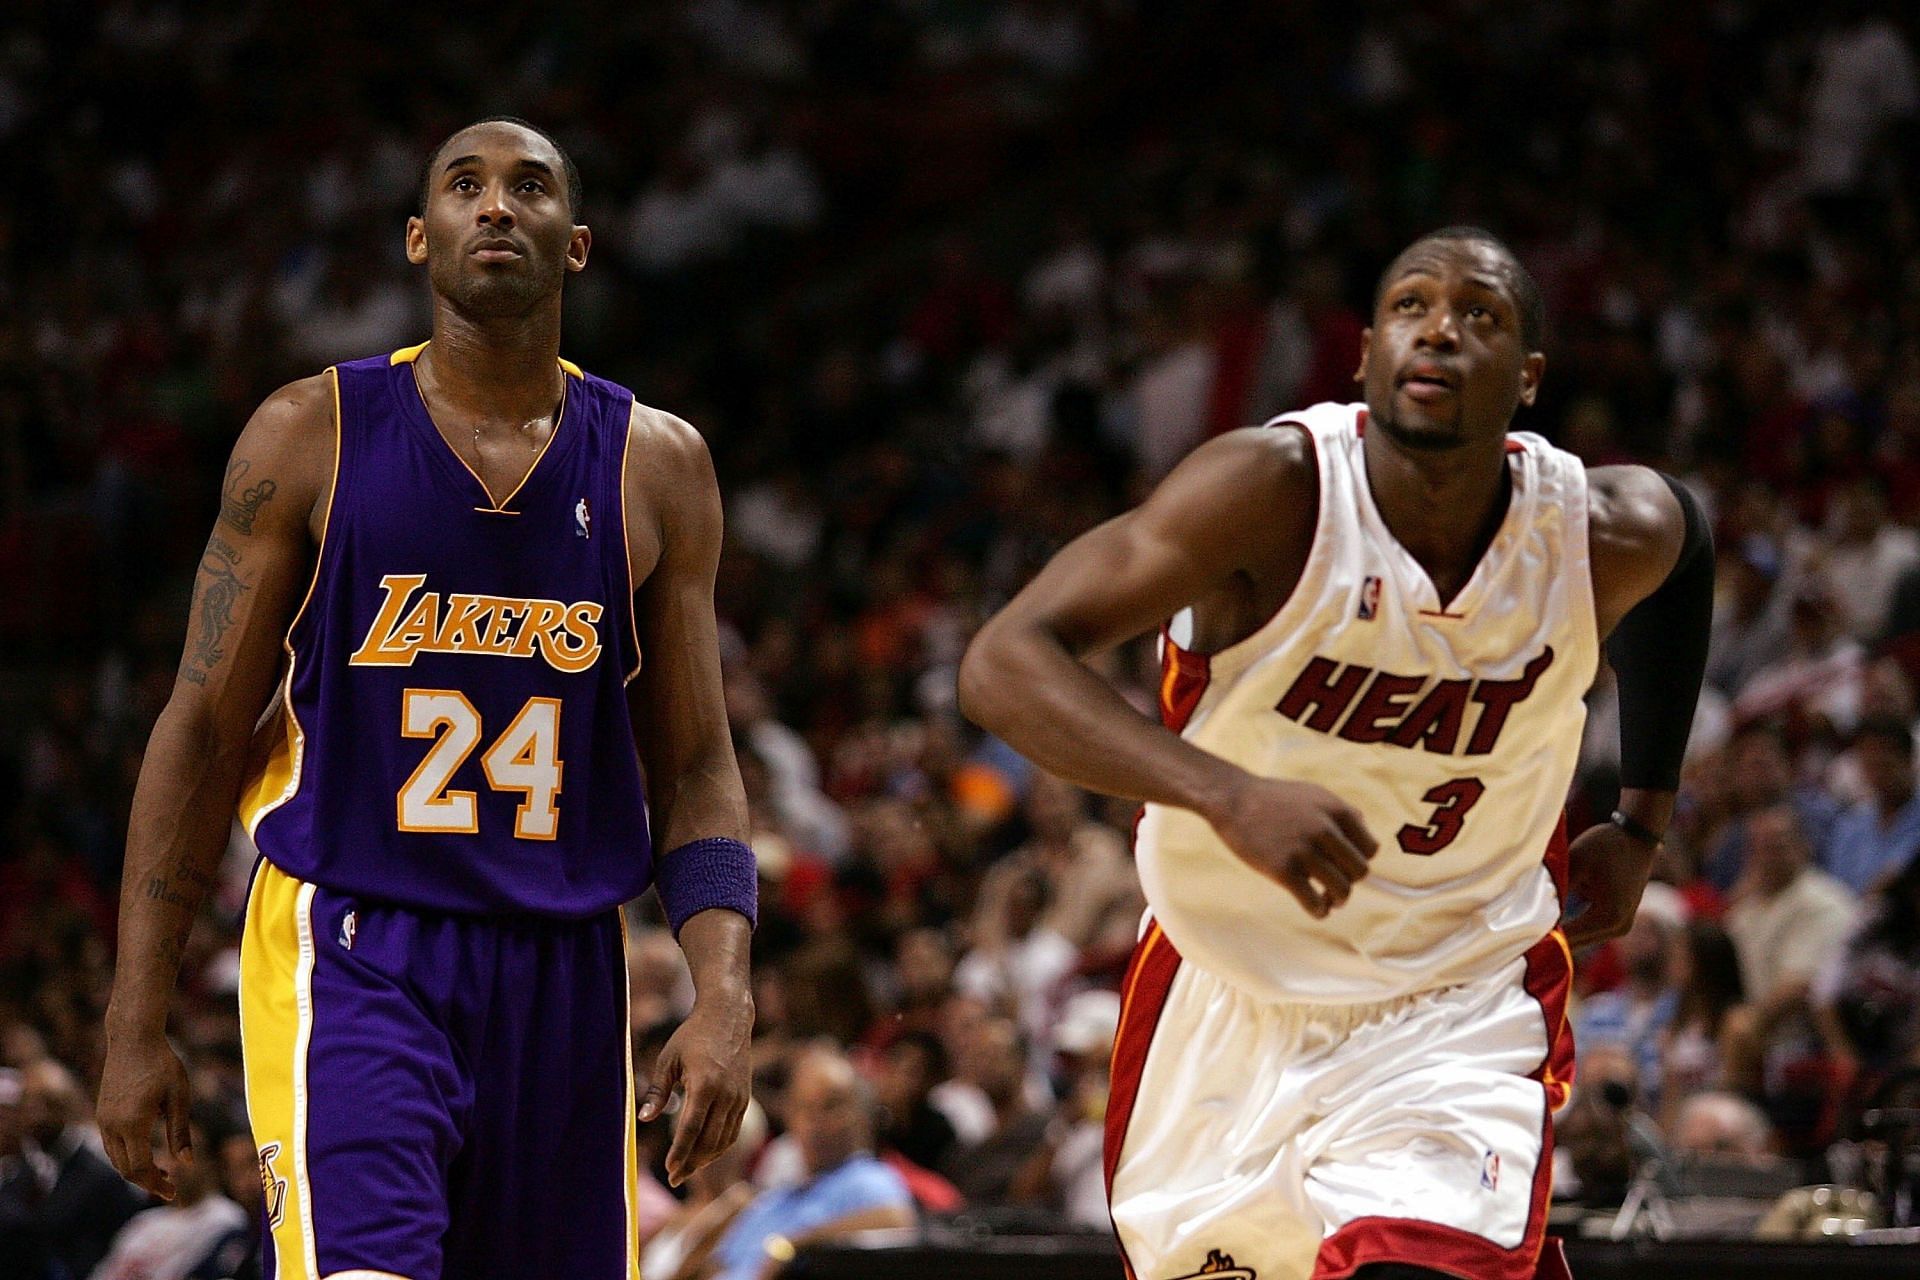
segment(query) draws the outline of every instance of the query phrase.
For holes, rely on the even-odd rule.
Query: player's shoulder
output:
[[[1587,470],[1589,538],[1596,554],[1621,557],[1647,557],[1671,559],[1685,533],[1684,514],[1663,474],[1649,467],[1629,464],[1594,467]]]
[[[247,460],[253,466],[268,466],[293,478],[305,477],[317,483],[324,481],[335,455],[338,432],[338,408],[333,373],[329,370],[287,383],[264,398],[247,422],[234,449],[235,460]]]
[[[630,459],[643,463],[639,470],[656,474],[664,472],[670,480],[712,474],[711,455],[703,436],[687,421],[667,411],[644,404],[636,398],[632,404],[628,421],[628,454]]]
[[[248,422],[246,431],[272,437],[289,436],[297,438],[320,433],[332,435],[337,411],[335,375],[330,369],[284,384],[263,399]]]
[[[1312,437],[1302,425],[1277,419],[1269,425],[1232,430],[1215,437],[1195,448],[1170,477],[1226,493],[1242,493],[1256,500],[1263,495],[1284,498],[1310,497],[1317,492],[1318,472]]]

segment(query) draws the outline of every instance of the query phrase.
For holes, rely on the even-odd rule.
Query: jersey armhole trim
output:
[[[282,643],[291,658],[293,634],[304,617],[315,593],[321,575],[337,502],[343,445],[343,416],[338,367],[330,366],[327,371],[332,386],[332,414],[334,430],[333,462],[319,540],[315,552],[313,572],[301,604],[289,624]]]
[[[333,389],[334,454],[333,467],[319,543],[307,592],[282,638],[282,647],[288,662],[277,693],[286,717],[283,744],[284,756],[277,759],[272,747],[257,776],[246,781],[235,810],[243,828],[257,844],[259,827],[265,819],[298,794],[303,774],[305,735],[294,704],[292,690],[297,663],[293,634],[305,616],[321,577],[338,494],[344,432],[338,366],[328,367]]]
[[[617,484],[620,498],[620,525],[622,532],[622,549],[627,581],[626,610],[629,616],[629,628],[634,647],[635,659],[632,670],[624,674],[623,684],[630,683],[638,674],[644,662],[639,629],[636,599],[637,586],[633,578],[628,517],[628,468],[634,433],[632,418],[635,401],[630,398],[628,404],[628,415],[624,427],[625,434],[620,456],[621,462]]]
[[[1320,443],[1307,423],[1292,418],[1280,417],[1263,424],[1265,428],[1291,427],[1298,430],[1305,441],[1313,467],[1315,487],[1315,512],[1313,532],[1298,578],[1289,592],[1269,616],[1243,638],[1221,649],[1208,653],[1184,649],[1180,651],[1183,658],[1205,659],[1211,675],[1219,675],[1222,667],[1237,663],[1243,656],[1255,654],[1254,642],[1269,632],[1303,597],[1303,590],[1312,581],[1317,556],[1328,541],[1329,513],[1326,476]]]
[[[1593,495],[1589,472],[1584,463],[1576,462],[1574,483],[1578,490],[1577,511],[1572,503],[1565,506],[1570,518],[1563,536],[1578,541],[1579,574],[1580,584],[1574,591],[1582,609],[1579,624],[1581,636],[1592,646],[1589,685],[1598,679],[1605,660],[1605,637],[1600,634],[1598,626],[1598,610],[1591,555],[1591,527]]]

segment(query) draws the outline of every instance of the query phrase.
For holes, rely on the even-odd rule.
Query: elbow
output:
[[[997,695],[1004,689],[996,625],[990,622],[977,633],[964,654],[958,670],[958,704],[963,716],[987,732],[996,732]]]

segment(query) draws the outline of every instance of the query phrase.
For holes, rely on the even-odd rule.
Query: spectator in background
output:
[[[1865,1078],[1854,1082],[1854,1096],[1865,1096],[1882,1078],[1903,1067],[1920,1065],[1920,859],[1909,863],[1869,899],[1862,928],[1848,943],[1843,953],[1817,977],[1813,994],[1829,1049],[1851,1068],[1865,1071]]]
[[[1836,955],[1853,929],[1857,915],[1856,898],[1845,885],[1810,865],[1810,851],[1792,807],[1778,804],[1748,817],[1751,845],[1749,865],[1727,915],[1727,929],[1737,949],[1744,984],[1753,1006],[1752,1066],[1742,1065],[1739,1070],[1761,1075],[1762,1091],[1785,1152],[1809,1156],[1826,1137],[1832,1117],[1830,1102],[1837,1091],[1812,1020],[1811,988],[1814,977]]]
[[[1727,916],[1726,927],[1737,952],[1744,986],[1755,1011],[1756,1033],[1764,1041],[1805,1009],[1809,984],[1820,969],[1844,944],[1858,915],[1855,895],[1840,881],[1810,865],[1810,849],[1793,808],[1778,803],[1748,816],[1750,859]]]
[[[1784,657],[1790,644],[1789,614],[1793,585],[1784,573],[1784,556],[1776,539],[1758,531],[1739,539],[1731,556],[1723,558],[1721,578],[1710,635],[1707,681],[1725,695],[1734,696],[1760,671]]]
[[[801,1155],[805,1180],[795,1186],[765,1190],[743,1209],[714,1250],[714,1280],[759,1280],[793,1258],[796,1249],[808,1243],[842,1237],[863,1230],[913,1225],[912,1198],[903,1179],[873,1155],[874,1111],[872,1096],[845,1055],[830,1043],[818,1042],[805,1049],[795,1063],[785,1094],[784,1119]]]
[[[748,1167],[767,1139],[767,1116],[757,1102],[750,1102],[733,1146],[688,1178],[686,1197],[655,1231],[642,1231],[641,1273],[650,1280],[696,1280],[708,1272],[713,1250],[755,1193],[747,1174]]]
[[[1789,616],[1789,643],[1784,655],[1752,675],[1733,702],[1733,713],[1737,721],[1791,715],[1808,717],[1843,735],[1850,734],[1860,714],[1866,659],[1864,647],[1847,632],[1838,607],[1824,581],[1810,576],[1795,585]]]
[[[1729,1155],[1752,1159],[1762,1158],[1770,1154],[1773,1137],[1772,1128],[1763,1112],[1750,1101],[1737,1095],[1723,1092],[1709,1092],[1694,1095],[1682,1105],[1672,1135],[1672,1144],[1676,1152],[1683,1154]]]
[[[70,1070],[52,1059],[43,1059],[21,1069],[22,1158],[28,1175],[12,1184],[26,1210],[27,1257],[36,1258],[39,1271],[30,1263],[25,1275],[89,1276],[107,1252],[113,1238],[132,1215],[147,1203],[144,1194],[121,1178],[97,1148],[97,1137],[85,1122],[86,1100]],[[8,1216],[10,1209],[0,1209],[0,1217]]]
[[[1725,747],[1725,779],[1729,812],[1717,838],[1711,840],[1701,869],[1710,883],[1723,893],[1733,888],[1746,866],[1748,842],[1747,817],[1767,807],[1787,803],[1796,813],[1802,830],[1812,844],[1816,862],[1823,863],[1841,807],[1822,787],[1796,782],[1787,743],[1777,722],[1757,719],[1734,730]]]
[[[1009,1000],[1017,1011],[1020,1025],[1029,1035],[1044,1032],[1050,1018],[1054,989],[1071,972],[1080,955],[1076,946],[1047,923],[1048,909],[1053,903],[1053,886],[1045,869],[1028,861],[1007,859],[986,874],[973,919],[972,946],[953,972],[955,988],[988,1003]]]
[[[1029,1061],[1028,1042],[1011,1019],[991,1017],[977,1023],[957,1064],[960,1077],[981,1089],[993,1109],[993,1126],[984,1139],[950,1157],[942,1170],[972,1204],[1005,1203],[1023,1166],[1032,1158],[1051,1121],[1051,1112],[1035,1108],[1029,1100],[1027,1077]]]
[[[931,1087],[947,1077],[947,1058],[939,1036],[926,1031],[911,1031],[898,1037],[882,1052],[875,1090],[883,1116],[878,1145],[883,1154],[895,1152],[920,1168],[930,1170],[942,1167],[955,1152],[959,1139],[952,1123],[930,1100]]]
[[[18,1070],[0,1066],[0,1280],[37,1280],[27,1269],[32,1256],[31,1214],[34,1198],[26,1195],[26,1180],[31,1177],[22,1155],[21,1084]]]
[[[1069,1224],[1083,1228],[1105,1228],[1109,1223],[1103,1156],[1104,1120],[1110,1087],[1110,1061],[1119,1021],[1121,997],[1109,990],[1079,992],[1066,1003],[1056,1037],[1056,1048],[1063,1063],[1066,1085],[1063,1102],[1047,1131],[1037,1157],[1023,1169],[1024,1186],[1015,1187],[1015,1199],[1045,1205],[1061,1214]]]
[[[1753,1024],[1734,943],[1716,922],[1695,920],[1687,927],[1678,981],[1682,999],[1662,1041],[1660,1118],[1663,1129],[1671,1134],[1681,1103],[1693,1094],[1710,1090],[1757,1092],[1761,1086],[1753,1046]]]
[[[1583,1055],[1600,1044],[1618,1046],[1632,1058],[1638,1081],[1638,1094],[1651,1107],[1658,1108],[1661,1091],[1661,1048],[1682,1000],[1683,953],[1686,921],[1685,908],[1676,889],[1656,881],[1648,884],[1628,933],[1621,939],[1618,948],[1627,979],[1621,987],[1594,995],[1581,1003],[1574,1018],[1575,1040]]]
[[[115,1237],[108,1255],[92,1273],[92,1280],[229,1280],[251,1255],[254,1226],[244,1209],[221,1191],[221,1166],[217,1156],[231,1126],[217,1108],[197,1106],[190,1121],[192,1148],[199,1158],[183,1161],[174,1174],[176,1193],[173,1201],[136,1214]]]
[[[1920,532],[1889,521],[1883,483],[1876,475],[1856,480],[1840,493],[1830,509],[1826,545],[1816,556],[1812,569],[1830,586],[1849,632],[1862,643],[1877,640],[1884,631],[1895,585],[1910,568],[1920,564]]]
[[[1905,720],[1876,715],[1863,721],[1853,734],[1852,751],[1869,795],[1839,816],[1834,823],[1820,865],[1858,894],[1865,894],[1910,864],[1920,847],[1920,796],[1916,796],[1912,729]]]

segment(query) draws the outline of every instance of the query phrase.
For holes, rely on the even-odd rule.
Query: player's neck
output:
[[[444,408],[464,418],[526,421],[553,412],[562,390],[563,374],[559,366],[560,316],[557,304],[551,311],[493,321],[471,319],[443,305],[436,305],[431,342],[419,361],[422,384],[437,408]]]
[[[1366,478],[1376,506],[1393,537],[1435,578],[1469,575],[1506,513],[1509,483],[1504,438],[1445,451],[1425,452],[1404,448],[1384,432],[1368,432],[1363,441]]]

